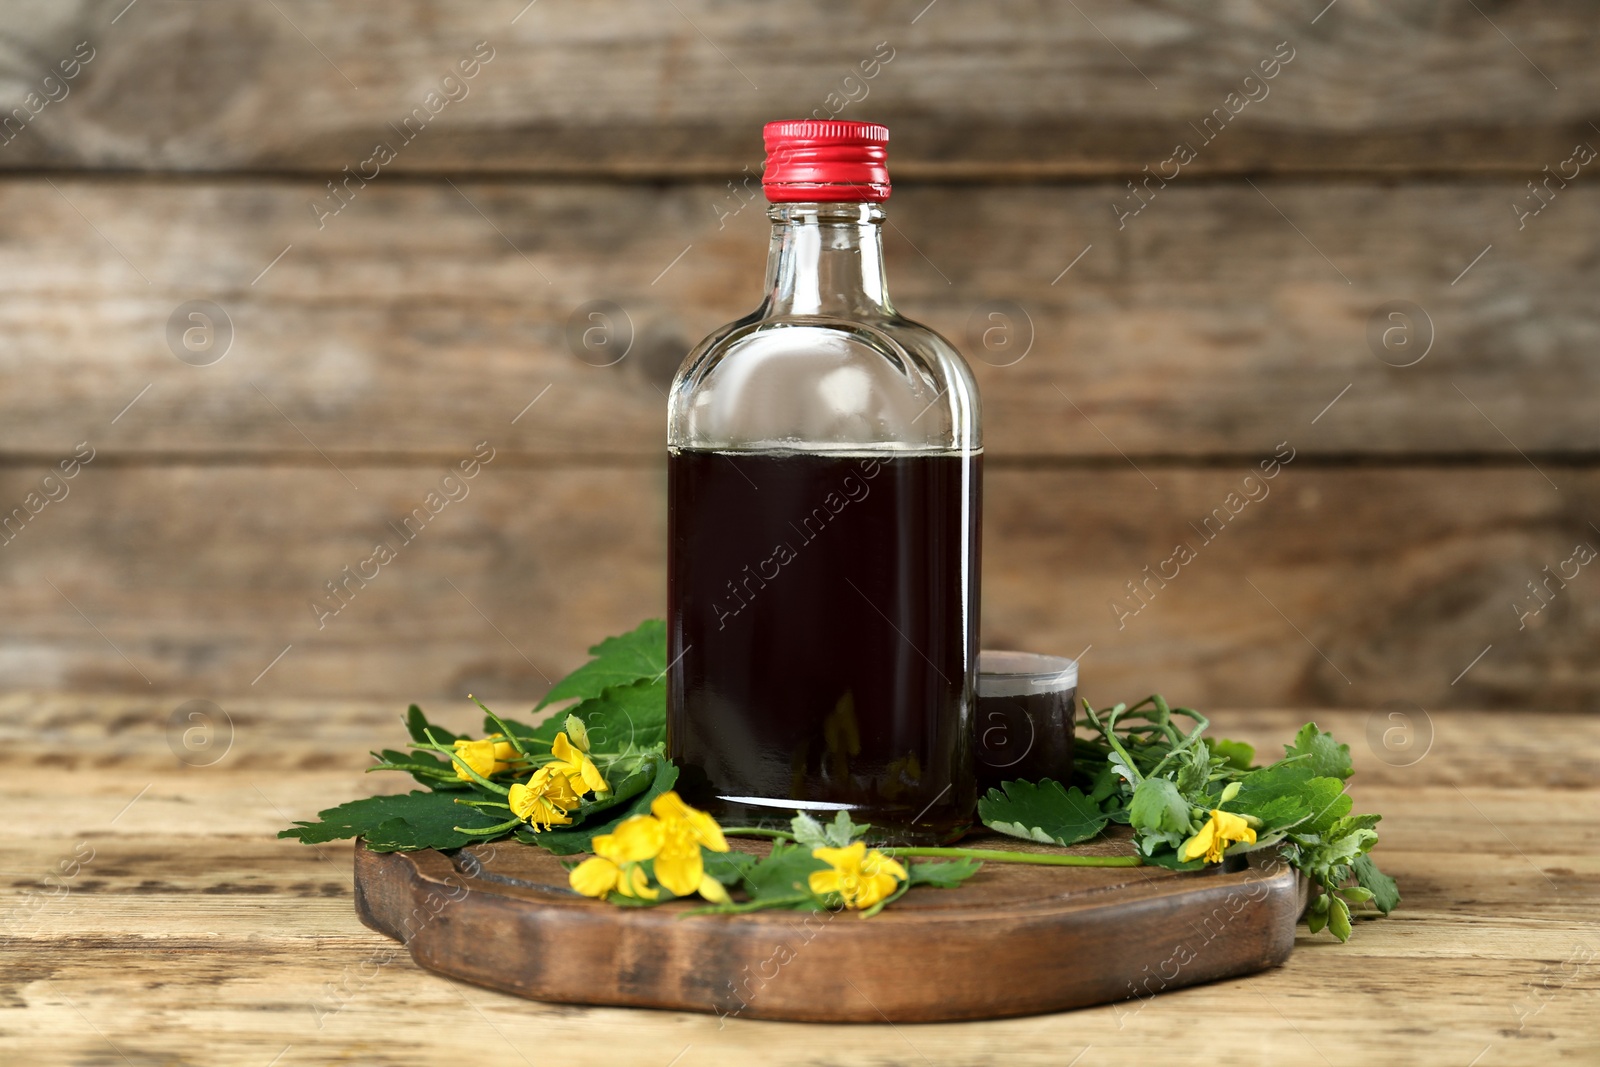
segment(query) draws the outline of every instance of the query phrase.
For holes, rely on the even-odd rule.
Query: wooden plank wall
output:
[[[240,694],[532,700],[596,638],[663,610],[663,391],[688,345],[758,300],[766,223],[755,185],[763,120],[814,113],[887,122],[893,128],[890,263],[896,302],[967,350],[983,391],[987,445],[984,644],[1085,655],[1085,695],[1105,702],[1158,690],[1197,704],[1600,708],[1600,580],[1585,560],[1600,546],[1599,163],[1600,28],[1586,3],[1147,2],[782,4],[639,0],[349,3],[205,4],[115,0],[0,8],[0,279],[0,606],[0,678],[9,689],[133,690],[223,700]],[[569,326],[595,300],[619,307],[616,364],[572,346]],[[479,471],[409,542],[394,527],[477,450]],[[326,592],[382,540],[397,548],[376,579]],[[196,307],[215,325],[186,336]]]

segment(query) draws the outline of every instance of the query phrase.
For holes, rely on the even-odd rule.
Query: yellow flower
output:
[[[620,824],[611,834],[595,836],[592,846],[596,856],[619,870],[652,859],[657,880],[678,897],[698,893],[706,899],[721,903],[729,899],[723,886],[705,873],[701,846],[724,853],[730,849],[719,827],[708,814],[688,806],[671,790],[654,799],[650,815],[633,816]],[[582,880],[586,885],[612,887],[603,881],[611,876],[604,866],[597,864],[586,870]],[[590,865],[588,860],[573,872]],[[620,892],[625,883],[615,884]]]
[[[594,852],[618,863],[639,862],[654,858],[660,852],[664,839],[663,823],[653,815],[637,815],[623,821],[611,834],[595,836],[592,845]]]
[[[504,735],[497,733],[480,740],[458,739],[453,744],[455,759],[465,764],[485,778],[510,769],[511,764],[517,757],[516,750],[509,741],[502,740]],[[457,777],[465,782],[475,780],[458,763],[455,767]]]
[[[1234,842],[1256,842],[1256,834],[1243,817],[1213,808],[1208,820],[1195,835],[1185,842],[1180,851],[1181,859],[1192,860],[1203,855],[1207,863],[1216,863],[1222,860],[1225,849]]]
[[[649,885],[645,871],[637,864],[620,865],[610,859],[597,855],[584,861],[570,872],[569,883],[573,890],[583,895],[603,899],[613,891],[629,897],[653,900],[659,898],[659,891]]]
[[[820,847],[813,850],[813,856],[829,864],[831,869],[810,873],[809,885],[812,892],[817,894],[838,893],[848,908],[862,909],[870,908],[896,891],[900,882],[909,878],[903,865],[875,850],[868,853],[864,842],[857,841],[845,848]]]
[[[548,765],[569,777],[573,789],[581,795],[592,791],[598,794],[609,792],[610,787],[588,755],[570,741],[566,731],[557,734],[552,745],[553,762]]]
[[[664,823],[654,816],[636,816],[624,822],[611,834],[595,836],[592,845],[595,855],[572,870],[568,882],[578,894],[604,899],[613,890],[625,896],[653,900],[659,898],[659,892],[650,885],[641,864],[644,859],[656,858],[665,840]],[[704,898],[715,903],[730,903],[730,898],[725,887],[703,872],[693,890]]]
[[[667,791],[652,801],[652,815],[660,824],[660,845],[654,856],[656,878],[675,895],[685,896],[699,891],[706,880],[701,849],[702,845],[716,852],[727,852],[729,848],[717,823],[706,813],[693,808],[684,803],[674,791]]]
[[[566,825],[572,822],[568,813],[579,804],[579,798],[574,792],[567,776],[547,766],[538,769],[526,784],[516,783],[510,787],[508,801],[513,813],[532,824],[536,830],[547,829],[555,825]]]

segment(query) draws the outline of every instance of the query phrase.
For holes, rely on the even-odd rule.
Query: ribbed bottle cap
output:
[[[888,199],[891,189],[886,162],[889,131],[885,126],[871,123],[833,120],[791,120],[768,123],[764,128],[766,156],[763,185],[767,198],[773,203],[856,201],[880,201]]]

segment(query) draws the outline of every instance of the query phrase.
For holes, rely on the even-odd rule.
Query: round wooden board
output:
[[[870,920],[848,912],[684,916],[687,901],[650,908],[619,907],[573,895],[560,859],[537,847],[505,840],[455,852],[376,853],[357,843],[354,901],[364,924],[406,943],[416,963],[436,972],[537,1000],[697,1011],[744,1018],[839,1022],[914,1022],[976,1019],[1049,1012],[1124,999],[1263,970],[1288,958],[1305,896],[1304,882],[1285,864],[1266,854],[1244,870],[1177,873],[1157,868],[1069,868],[990,863],[964,886],[951,890],[919,887]],[[1080,851],[1122,854],[1131,850],[1125,841],[1100,841]],[[1027,849],[1026,843],[1000,838],[967,844]],[[761,845],[738,840],[734,846],[761,853]]]

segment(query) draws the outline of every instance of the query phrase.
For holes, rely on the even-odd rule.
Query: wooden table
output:
[[[400,777],[363,776],[367,748],[399,739],[398,706],[245,700],[227,706],[232,744],[208,767],[181,762],[168,741],[204,721],[169,723],[177,700],[16,694],[0,699],[3,885],[0,889],[0,1062],[11,1064],[391,1065],[458,1062],[676,1065],[825,1063],[926,1064],[1276,1063],[1493,1065],[1600,1062],[1600,718],[1579,715],[1436,713],[1430,750],[1411,766],[1389,766],[1412,758],[1368,745],[1368,712],[1316,714],[1355,751],[1357,809],[1386,812],[1379,857],[1405,894],[1401,909],[1389,919],[1359,922],[1349,945],[1303,932],[1287,966],[1256,977],[1067,1014],[978,1023],[895,1027],[776,1024],[650,1011],[541,1005],[443,979],[417,969],[395,944],[359,925],[352,910],[350,845],[307,847],[272,837],[286,823],[359,794],[402,789]],[[1223,732],[1266,746],[1289,736],[1304,712],[1216,713]],[[230,731],[220,719],[210,749],[187,755],[193,764],[216,757]],[[473,722],[466,705],[433,710],[452,727]]]

